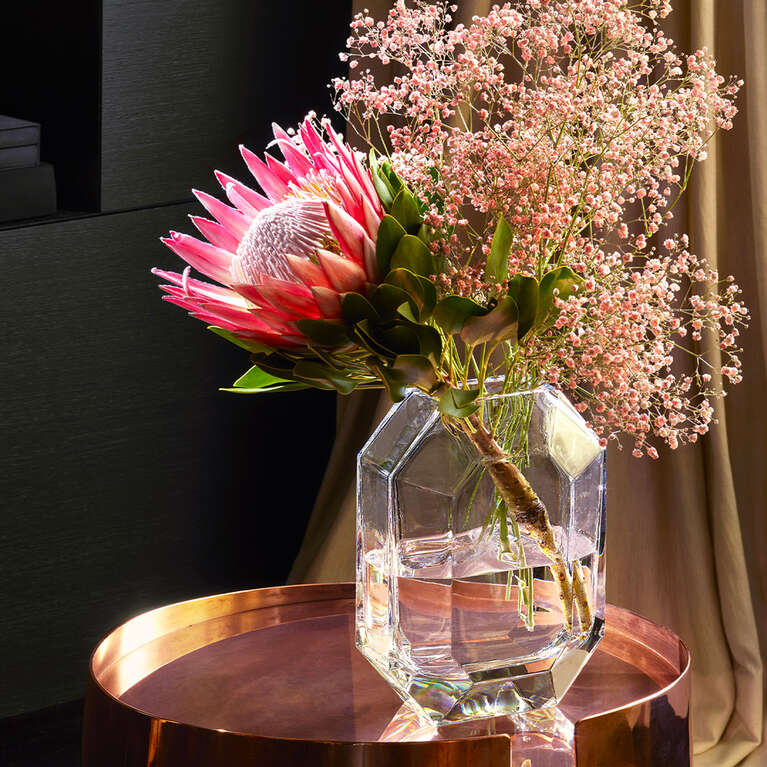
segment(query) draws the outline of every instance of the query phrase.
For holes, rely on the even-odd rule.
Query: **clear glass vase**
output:
[[[415,711],[437,724],[516,714],[557,705],[602,637],[604,613],[604,525],[605,455],[597,438],[565,397],[548,386],[534,390],[485,398],[471,420],[442,417],[433,398],[415,391],[393,407],[358,456],[358,477],[356,642],[361,652]],[[547,518],[548,534],[541,534],[541,514]],[[539,509],[532,523],[531,508]]]

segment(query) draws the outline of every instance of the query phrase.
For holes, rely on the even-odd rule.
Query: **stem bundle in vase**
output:
[[[462,420],[461,427],[477,450],[491,477],[498,493],[504,501],[506,511],[514,517],[519,529],[536,542],[540,549],[551,562],[549,567],[559,588],[559,598],[562,606],[564,622],[568,632],[572,631],[572,607],[576,606],[582,631],[588,631],[593,619],[582,570],[578,561],[574,560],[572,574],[568,567],[554,535],[547,509],[520,470],[495,440],[493,436],[475,414],[474,415]]]
[[[383,387],[396,402],[414,388],[431,395],[446,422],[474,446],[500,500],[488,522],[500,528],[501,547],[509,546],[509,526],[539,546],[556,581],[568,632],[575,606],[581,631],[588,631],[593,615],[579,562],[567,565],[545,506],[483,410],[491,392],[509,394],[547,384],[566,394],[604,444],[627,434],[635,455],[657,457],[660,443],[675,448],[705,435],[724,384],[740,381],[739,330],[749,320],[737,286],[690,252],[686,234],[664,234],[696,161],[703,160],[713,134],[731,128],[739,82],[721,77],[705,48],[683,55],[659,26],[671,9],[668,0],[535,0],[498,6],[467,25],[454,22],[455,4],[399,0],[382,21],[358,14],[344,54],[352,76],[334,81],[335,107],[366,147],[366,154],[348,145],[326,120],[311,115],[294,131],[274,127],[274,143],[283,159],[241,151],[261,191],[217,171],[229,205],[204,192],[195,193],[210,217],[191,217],[205,240],[174,232],[163,241],[189,265],[182,273],[157,270],[168,299],[207,323],[212,331],[250,352],[252,366],[230,389],[244,394],[316,388],[348,393]],[[383,81],[367,64],[393,65],[397,76]],[[192,267],[218,284],[192,279]]]

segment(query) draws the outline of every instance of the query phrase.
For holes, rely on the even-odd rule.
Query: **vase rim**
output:
[[[515,390],[504,393],[490,391],[487,394],[478,396],[477,399],[485,401],[502,398],[546,392],[556,396],[560,394],[567,399],[567,395],[562,390],[547,383],[543,383],[536,386],[529,388]],[[410,393],[415,393],[438,402],[440,397],[425,392],[416,388],[411,388]],[[486,387],[496,381],[501,384],[503,378],[488,379],[485,384]],[[476,379],[470,379],[467,383],[467,388],[472,388],[472,384],[476,384]]]

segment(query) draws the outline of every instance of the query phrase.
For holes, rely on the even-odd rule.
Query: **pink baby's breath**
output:
[[[722,383],[741,380],[737,330],[749,319],[737,287],[689,252],[687,236],[657,236],[673,217],[673,205],[686,187],[693,163],[704,159],[712,132],[731,128],[740,81],[720,77],[706,48],[685,56],[657,24],[672,11],[669,0],[536,0],[498,5],[465,25],[451,22],[455,6],[398,0],[383,23],[373,24],[366,14],[354,18],[347,54],[351,66],[370,58],[396,65],[397,76],[384,83],[368,70],[335,81],[336,106],[367,142],[389,156],[392,166],[420,198],[446,266],[436,283],[443,294],[454,293],[488,303],[508,290],[508,281],[485,277],[486,260],[499,215],[504,217],[513,231],[508,278],[521,273],[539,278],[552,267],[567,265],[583,278],[580,290],[565,300],[554,298],[559,314],[552,327],[531,334],[516,350],[513,362],[525,378],[548,382],[571,394],[596,431],[606,436],[620,430],[634,437],[634,455],[658,456],[653,437],[674,448],[707,432],[714,414],[710,399],[723,395]],[[711,360],[701,353],[702,343],[717,350]]]

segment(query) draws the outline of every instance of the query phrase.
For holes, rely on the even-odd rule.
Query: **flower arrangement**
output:
[[[500,499],[495,525],[509,519],[547,555],[564,607],[575,605],[583,630],[592,618],[582,574],[564,562],[543,505],[482,403],[490,391],[507,393],[549,384],[567,393],[603,442],[628,434],[635,454],[658,458],[657,444],[676,448],[706,433],[713,419],[712,399],[724,395],[723,383],[740,381],[739,331],[749,319],[737,286],[690,252],[688,236],[662,234],[714,132],[731,128],[739,82],[722,78],[705,49],[684,56],[658,25],[671,10],[669,0],[529,0],[501,5],[466,25],[453,23],[454,4],[398,0],[384,21],[358,14],[344,54],[353,76],[334,80],[335,107],[371,150],[367,156],[349,147],[327,121],[310,115],[295,132],[274,127],[274,143],[284,160],[241,151],[263,194],[221,173],[216,174],[231,205],[199,191],[194,194],[214,219],[191,217],[207,242],[174,231],[164,242],[189,265],[181,274],[159,270],[168,299],[209,324],[211,330],[250,352],[253,365],[229,390],[246,394],[317,387],[347,394],[358,389],[385,388],[396,402],[413,386],[432,395],[450,428],[465,435],[484,459]],[[396,67],[396,76],[383,82],[366,64],[371,61]],[[193,280],[190,267],[221,284]]]

